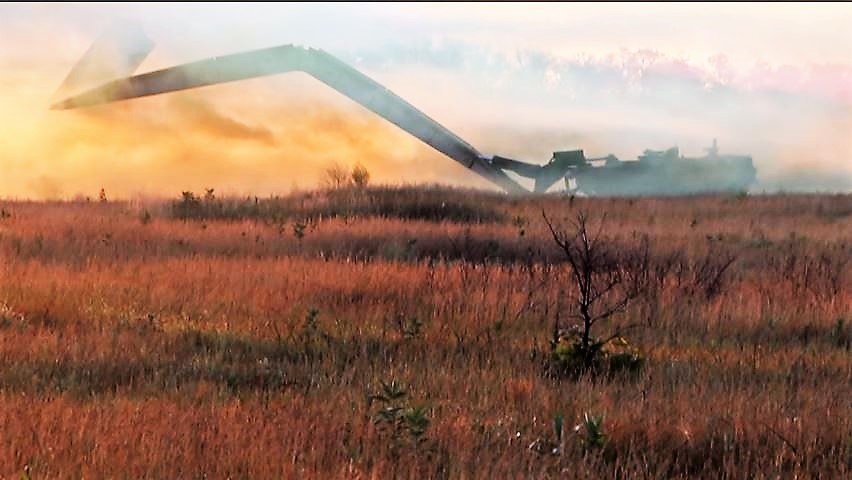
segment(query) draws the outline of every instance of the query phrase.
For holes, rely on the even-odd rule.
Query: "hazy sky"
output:
[[[320,47],[357,67],[485,151],[544,163],[555,149],[582,148],[592,157],[609,153],[632,159],[645,148],[661,149],[677,144],[683,153],[697,155],[716,137],[723,153],[753,154],[761,189],[852,191],[852,4],[343,4],[79,5],[51,4],[0,5],[0,128],[0,197],[71,197],[78,194],[94,196],[102,186],[113,196],[145,194],[176,195],[182,190],[214,187],[219,191],[263,194],[316,185],[322,169],[332,161],[366,164],[378,182],[438,182],[483,186],[476,176],[362,108],[302,74],[288,74],[74,111],[51,111],[46,108],[68,71],[101,32],[121,19],[138,20],[156,45],[140,72],[215,55],[288,43]]]

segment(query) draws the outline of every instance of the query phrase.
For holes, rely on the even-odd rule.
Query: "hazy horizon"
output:
[[[73,111],[48,111],[52,96],[67,74],[99,34],[120,20],[137,20],[156,46],[137,73],[216,55],[289,43],[323,48],[377,80],[482,150],[543,164],[554,150],[583,148],[590,157],[612,153],[629,160],[646,148],[662,149],[677,145],[685,155],[698,155],[717,137],[722,153],[753,155],[759,178],[752,191],[852,191],[852,33],[852,4],[620,4],[284,5],[17,4],[0,6],[0,30],[7,41],[0,47],[2,134],[0,138],[0,198],[48,198],[95,197],[101,187],[112,197],[160,196],[212,187],[219,192],[262,195],[315,186],[329,162],[364,163],[377,183],[437,183],[488,188],[484,181],[387,122],[303,74],[286,74]]]

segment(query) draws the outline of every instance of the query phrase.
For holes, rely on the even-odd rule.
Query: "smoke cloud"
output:
[[[287,74],[73,111],[47,111],[51,95],[101,31],[121,17],[137,18],[157,45],[138,71],[146,71],[219,54],[286,43],[299,43],[325,48],[402,96],[483,151],[543,164],[554,150],[583,148],[590,157],[613,153],[624,159],[634,158],[646,148],[661,149],[677,145],[685,155],[697,155],[717,137],[722,153],[751,154],[759,171],[755,189],[852,191],[852,66],[825,45],[841,50],[852,44],[848,31],[838,29],[835,18],[852,18],[852,9],[839,4],[833,16],[814,8],[812,27],[803,29],[776,12],[763,21],[785,31],[798,44],[789,48],[776,39],[778,57],[770,48],[771,29],[745,14],[755,40],[734,49],[728,41],[709,39],[680,52],[667,46],[682,31],[655,27],[656,37],[612,10],[596,19],[599,29],[608,22],[622,27],[605,39],[577,22],[593,14],[579,10],[509,15],[505,6],[486,16],[476,8],[341,6],[246,7],[86,6],[44,8],[18,5],[0,7],[0,29],[7,40],[0,48],[3,94],[0,98],[0,197],[67,198],[79,194],[93,196],[103,187],[111,198],[144,194],[167,195],[210,187],[229,193],[267,194],[316,185],[328,163],[365,164],[376,182],[436,182],[487,187],[478,177],[378,117],[303,74]],[[657,24],[667,22],[665,6],[655,6]],[[702,13],[694,10],[690,20],[699,31]],[[808,34],[823,40],[808,47]],[[558,23],[574,22],[572,29],[552,26]],[[728,24],[719,33],[738,33]],[[812,18],[798,10],[789,17]]]

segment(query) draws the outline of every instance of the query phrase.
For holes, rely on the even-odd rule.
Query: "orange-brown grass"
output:
[[[168,203],[0,202],[0,324],[0,476],[18,476],[27,468],[32,478],[390,478],[558,477],[563,478],[848,478],[852,473],[852,277],[852,195],[717,196],[663,199],[506,198],[463,191],[470,213],[480,208],[493,212],[474,224],[406,218],[361,208],[353,215],[310,216],[301,240],[292,231],[304,208],[245,219],[174,219]],[[574,296],[569,274],[541,220],[542,208],[558,221],[582,210],[606,217],[605,230],[617,240],[628,243],[647,233],[657,265],[676,257],[683,272],[668,271],[648,298],[638,302],[612,323],[648,325],[628,334],[647,359],[637,378],[558,380],[544,376],[543,363],[557,310],[564,320]],[[404,384],[412,404],[426,404],[431,422],[422,445],[397,447],[374,423],[367,397],[393,378]],[[584,451],[574,430],[585,412],[604,415],[605,449]],[[718,294],[704,290],[698,271],[701,261],[736,254]],[[564,444],[559,455],[528,448],[537,440],[554,440],[553,420],[560,413],[566,420]],[[396,195],[419,195],[435,205],[446,190],[402,189]],[[403,326],[413,318],[423,325],[413,332]],[[318,312],[314,328],[305,319],[314,307]]]

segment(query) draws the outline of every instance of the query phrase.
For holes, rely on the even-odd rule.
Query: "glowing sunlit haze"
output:
[[[677,145],[685,155],[698,155],[717,137],[722,153],[753,155],[760,183],[753,190],[852,191],[852,28],[852,4],[615,4],[293,5],[0,5],[0,127],[0,197],[61,198],[95,194],[102,186],[110,196],[167,195],[214,186],[220,192],[266,194],[315,185],[329,162],[364,163],[378,183],[431,182],[488,187],[482,180],[385,121],[302,73],[286,74],[72,111],[48,111],[54,93],[69,71],[100,33],[123,19],[138,20],[155,47],[137,73],[212,56],[289,43],[323,48],[377,80],[482,150],[543,164],[554,150],[583,148],[590,157],[613,153],[624,159],[635,158],[644,148],[661,149]]]

